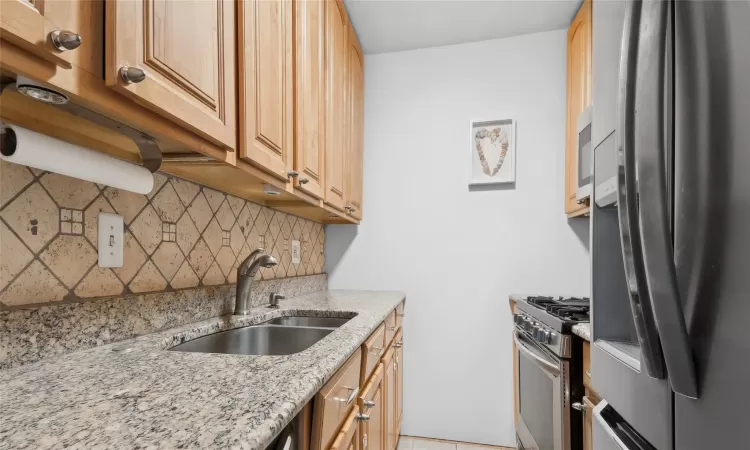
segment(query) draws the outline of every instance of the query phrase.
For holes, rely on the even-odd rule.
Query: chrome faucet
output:
[[[250,309],[250,300],[252,284],[254,278],[259,268],[262,267],[268,268],[277,265],[277,260],[272,256],[266,254],[262,254],[265,250],[262,248],[257,248],[241,263],[237,270],[237,279],[236,298],[234,315],[244,315],[248,313]]]

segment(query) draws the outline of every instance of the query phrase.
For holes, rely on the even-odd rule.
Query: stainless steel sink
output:
[[[267,324],[289,326],[308,327],[338,328],[350,320],[350,318],[333,318],[319,317],[297,316],[291,316],[287,317],[281,317],[265,322]]]
[[[170,349],[172,351],[250,355],[287,355],[300,352],[308,348],[335,330],[331,328],[294,327],[273,325],[259,325],[235,329],[217,333],[192,340],[179,345]]]

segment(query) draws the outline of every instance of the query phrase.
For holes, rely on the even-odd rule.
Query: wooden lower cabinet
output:
[[[392,450],[396,447],[398,439],[396,428],[396,423],[397,417],[396,406],[397,388],[396,390],[397,377],[395,367],[395,353],[392,347],[383,359],[385,370],[385,389],[387,397],[387,401],[385,414],[386,420],[385,430],[386,434],[385,441],[386,445],[385,450]]]
[[[357,409],[354,409],[345,421],[340,431],[330,447],[328,448],[331,450],[360,450],[361,439],[360,438],[360,430],[358,418],[359,413]]]
[[[402,420],[403,406],[403,339],[401,329],[394,338],[395,359],[394,363],[395,379],[395,394],[394,398],[395,410],[395,443],[397,444],[400,433]]]
[[[360,414],[358,417],[360,421],[360,431],[362,446],[362,450],[386,450],[385,443],[386,422],[385,415],[385,411],[388,404],[385,393],[384,386],[383,364],[378,364],[378,366],[370,379],[362,391],[359,400],[359,405]]]
[[[314,401],[313,428],[311,446],[312,450],[327,449],[337,436],[342,423],[351,411],[357,411],[357,401],[359,388],[361,361],[361,351],[358,349],[316,395]]]
[[[593,410],[596,405],[588,396],[584,396],[582,400],[585,406],[584,412],[583,435],[583,450],[593,450]]]

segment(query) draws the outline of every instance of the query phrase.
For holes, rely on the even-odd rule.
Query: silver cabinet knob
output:
[[[299,173],[298,172],[293,170],[289,170],[287,173],[287,177],[290,178],[294,178],[298,177]]]
[[[63,30],[55,30],[49,33],[49,39],[53,46],[58,50],[62,52],[69,50],[73,50],[79,47],[82,43],[82,37],[78,34],[71,31]]]
[[[394,343],[394,347],[397,348],[402,348],[403,344],[402,341],[398,341],[400,342]]]
[[[123,66],[119,70],[119,74],[120,78],[125,84],[138,83],[142,82],[146,78],[146,74],[142,69],[134,67]]]
[[[300,178],[299,180],[299,184],[301,185],[306,184],[310,181],[309,180],[308,178]]]
[[[376,403],[373,401],[368,400],[364,402],[365,407],[370,408],[372,408],[376,406]]]
[[[575,409],[579,411],[586,412],[584,411],[588,408],[587,407],[585,404],[578,402],[576,402],[571,405],[572,406],[574,410]]]
[[[368,421],[370,418],[371,417],[365,414],[357,414],[356,419],[359,421]]]

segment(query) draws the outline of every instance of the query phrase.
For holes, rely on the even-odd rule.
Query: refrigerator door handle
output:
[[[649,298],[643,261],[639,224],[637,219],[638,195],[635,168],[634,133],[634,110],[636,60],[638,55],[638,40],[641,8],[642,4],[641,0],[632,0],[627,4],[622,38],[618,94],[617,160],[617,198],[617,205],[625,274],[629,293],[630,305],[641,350],[641,362],[648,376],[661,379],[666,377],[659,338]]]
[[[696,371],[678,288],[670,228],[670,201],[668,197],[665,152],[665,93],[666,47],[669,13],[667,0],[644,2],[637,65],[637,88],[635,102],[635,144],[640,201],[639,216],[646,276],[662,348],[671,386],[676,393],[691,398],[699,398]]]

